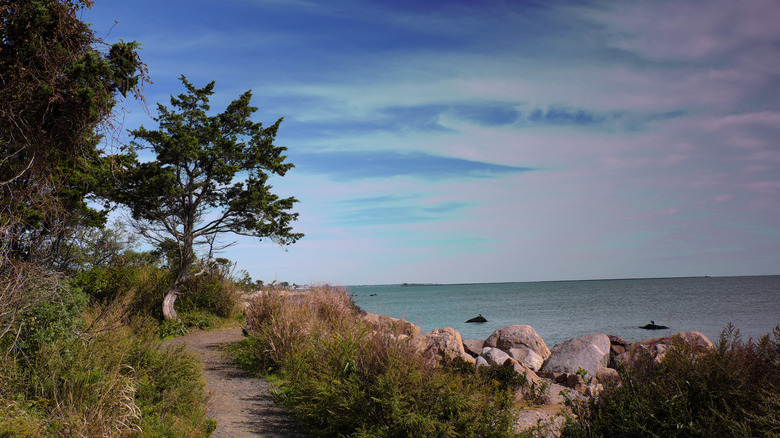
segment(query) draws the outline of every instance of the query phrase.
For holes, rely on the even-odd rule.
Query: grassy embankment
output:
[[[7,329],[0,340],[0,437],[208,437],[216,424],[205,416],[205,396],[200,361],[181,347],[162,346],[161,337],[185,333],[189,324],[206,328],[236,317],[237,309],[236,287],[218,272],[199,277],[176,306],[181,310],[182,322],[160,324],[162,296],[170,280],[170,271],[150,265],[129,264],[98,267],[75,274],[71,278],[57,277],[55,287],[45,291],[34,287],[29,290],[15,290],[32,296],[14,317],[3,321]],[[12,283],[6,282],[8,291]]]
[[[289,407],[303,426],[316,436],[390,437],[513,436],[513,412],[528,402],[515,397],[516,390],[525,384],[524,379],[507,368],[481,369],[462,363],[437,368],[419,356],[412,343],[375,332],[358,317],[358,311],[341,289],[319,288],[305,295],[271,293],[258,297],[248,309],[247,323],[252,336],[233,348],[238,360],[244,366],[279,382],[278,400]],[[631,370],[620,369],[624,385],[606,390],[598,399],[570,403],[573,415],[562,432],[565,437],[668,436],[780,436],[780,329],[760,340],[743,342],[733,330],[728,330],[712,352],[697,355],[684,344],[671,349],[660,363],[645,363]],[[545,395],[526,390],[534,399]]]

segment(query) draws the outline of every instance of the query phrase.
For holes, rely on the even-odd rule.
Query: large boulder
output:
[[[404,320],[383,315],[369,313],[361,314],[361,318],[372,326],[375,331],[394,334],[403,334],[413,338],[420,335],[421,331],[420,327],[414,324]]]
[[[488,365],[493,366],[501,366],[510,358],[509,354],[497,348],[491,347],[484,347],[482,352],[480,356],[484,358]]]
[[[610,350],[610,339],[606,334],[600,333],[596,333],[569,340],[555,346],[552,350],[550,355],[540,371],[547,372],[576,373],[580,369],[584,370],[591,376],[595,376],[600,368],[606,367],[608,363]]]
[[[699,354],[710,350],[714,347],[712,342],[702,333],[693,331],[674,334],[670,336],[655,338],[637,342],[630,344],[628,351],[616,357],[618,361],[627,363],[631,367],[635,367],[643,363],[652,362],[658,363],[662,360],[668,349],[676,345],[686,345],[691,348],[692,353]]]
[[[498,348],[508,353],[512,349],[529,349],[545,359],[550,355],[550,351],[543,340],[530,325],[511,325],[499,329],[493,332],[485,342],[485,346]]]
[[[416,346],[422,355],[436,362],[441,362],[454,359],[459,357],[470,363],[475,363],[475,358],[465,352],[460,334],[456,329],[449,328],[438,329],[431,332],[420,335],[415,340]]]

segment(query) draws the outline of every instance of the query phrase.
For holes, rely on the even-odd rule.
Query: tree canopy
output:
[[[210,116],[209,96],[213,95],[214,81],[201,88],[196,87],[181,76],[186,92],[170,99],[171,109],[158,103],[157,129],[151,130],[144,127],[131,131],[134,140],[129,146],[120,170],[117,174],[118,184],[109,199],[128,206],[136,227],[143,236],[159,245],[174,242],[179,252],[176,278],[167,295],[163,313],[169,319],[177,317],[172,305],[181,286],[193,276],[192,269],[198,257],[197,248],[204,248],[206,259],[210,257],[219,235],[229,233],[267,239],[281,245],[291,245],[304,235],[293,232],[291,224],[299,215],[290,211],[297,201],[294,197],[282,198],[271,192],[272,187],[268,182],[270,174],[282,176],[294,165],[286,161],[286,148],[273,144],[282,119],[266,127],[250,118],[258,109],[250,105],[252,94],[249,90],[228,105],[224,112]],[[139,152],[152,152],[155,157],[153,161],[139,161]]]

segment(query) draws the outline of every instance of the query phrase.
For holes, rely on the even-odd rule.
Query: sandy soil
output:
[[[231,329],[211,331],[194,331],[183,337],[174,339],[168,342],[186,344],[190,350],[198,354],[202,358],[204,369],[204,377],[207,383],[206,390],[209,395],[208,416],[217,421],[217,426],[212,438],[291,437],[304,437],[288,414],[280,407],[275,405],[270,394],[271,385],[266,381],[254,378],[250,374],[234,367],[231,360],[222,347],[225,344],[241,340],[242,336],[240,327]]]

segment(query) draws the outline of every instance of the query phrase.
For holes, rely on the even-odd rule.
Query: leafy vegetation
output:
[[[209,98],[213,93],[214,81],[201,88],[194,87],[183,75],[181,79],[187,92],[171,99],[171,108],[158,104],[158,130],[149,130],[144,127],[131,131],[134,138],[121,162],[122,171],[117,174],[117,183],[107,192],[107,198],[128,207],[131,212],[134,226],[144,237],[160,247],[168,246],[174,277],[163,303],[163,313],[166,319],[176,319],[175,301],[189,282],[210,267],[207,263],[197,274],[192,269],[198,262],[197,247],[205,247],[205,261],[211,262],[212,251],[220,246],[217,239],[226,232],[266,239],[282,245],[292,244],[304,235],[292,231],[291,222],[297,220],[297,213],[290,213],[296,198],[281,198],[272,193],[268,180],[270,175],[283,176],[294,165],[285,162],[284,148],[273,144],[282,119],[267,128],[249,119],[258,108],[250,106],[251,92],[247,91],[229,105],[225,111],[215,116],[208,116]],[[137,150],[145,150],[155,154],[155,161],[138,161]]]
[[[575,437],[649,436],[668,437],[703,437],[726,436],[735,437],[780,436],[780,327],[757,340],[742,341],[737,330],[729,326],[724,331],[716,347],[709,352],[696,354],[689,345],[680,344],[669,350],[660,363],[647,363],[633,369],[620,369],[623,384],[606,392],[599,400],[576,406],[579,419],[568,423],[564,436]]]
[[[373,332],[359,317],[359,312],[342,289],[320,287],[303,294],[269,292],[256,297],[247,312],[247,322],[251,336],[234,348],[238,363],[253,370],[283,377],[278,399],[290,408],[300,422],[315,436],[348,436],[359,437],[410,436],[443,437],[468,436],[513,437],[515,384],[521,384],[513,370],[511,376],[489,375],[480,378],[474,367],[463,363],[449,367],[437,367],[421,357],[411,342],[398,342],[385,334]]]

